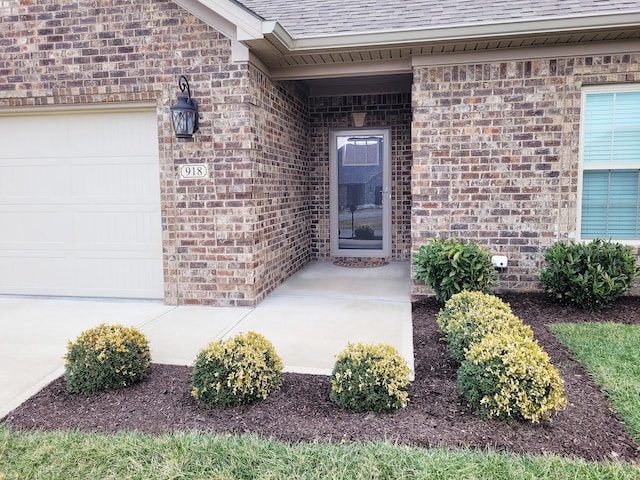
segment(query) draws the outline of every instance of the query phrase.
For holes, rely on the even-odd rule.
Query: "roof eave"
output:
[[[231,39],[233,61],[257,61],[266,72],[293,68],[307,68],[308,74],[319,75],[318,68],[328,68],[331,63],[343,69],[346,65],[341,58],[343,54],[350,52],[381,52],[378,58],[385,58],[392,71],[405,71],[410,68],[411,60],[382,54],[393,49],[410,49],[439,44],[462,45],[469,42],[530,37],[550,38],[554,36],[584,32],[604,32],[625,29],[638,30],[640,36],[640,9],[630,11],[588,15],[576,15],[562,18],[523,20],[478,24],[460,24],[413,29],[333,34],[299,37],[294,37],[277,21],[264,19],[232,0],[173,0],[179,5]],[[374,68],[361,63],[364,72]]]
[[[431,27],[418,29],[324,35],[322,36],[293,38],[277,21],[263,21],[262,33],[272,46],[282,53],[292,54],[309,53],[320,51],[326,52],[352,49],[396,46],[398,47],[435,42],[507,37],[517,35],[539,35],[565,33],[580,31],[601,30],[631,27],[640,27],[640,11],[548,19],[529,20],[479,24],[463,24],[441,27]]]

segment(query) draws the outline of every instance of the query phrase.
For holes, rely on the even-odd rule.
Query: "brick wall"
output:
[[[255,203],[255,229],[257,236],[256,253],[252,267],[255,277],[255,296],[259,301],[270,291],[308,262],[310,258],[309,214],[308,104],[308,99],[299,86],[291,82],[274,82],[257,69],[252,68],[251,74],[252,88],[252,123],[255,127],[256,145],[253,160],[253,199]]]
[[[326,259],[330,257],[330,216],[329,197],[330,190],[329,167],[329,128],[353,128],[352,112],[366,112],[364,127],[372,128],[391,127],[392,173],[392,260],[409,260],[411,246],[410,220],[411,192],[410,172],[411,168],[411,103],[410,93],[398,94],[326,97],[310,98],[310,150],[311,174],[310,183],[311,205],[311,241],[313,258]]]
[[[507,255],[510,267],[499,274],[500,289],[535,290],[544,248],[556,241],[575,238],[578,176],[581,85],[640,81],[639,54],[632,54],[421,67],[414,70],[413,103],[412,239],[414,251],[432,237],[456,237],[474,241],[488,247],[492,254]],[[413,295],[428,294],[426,287],[414,284]]]

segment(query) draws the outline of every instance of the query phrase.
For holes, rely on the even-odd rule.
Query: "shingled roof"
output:
[[[622,13],[640,9],[640,2],[624,0],[537,0],[533,1],[509,0],[347,0],[238,0],[240,4],[265,20],[278,21],[293,38],[313,37],[336,34],[389,31],[472,24],[485,24],[578,17]]]

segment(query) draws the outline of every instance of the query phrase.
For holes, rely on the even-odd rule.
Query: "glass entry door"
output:
[[[365,130],[361,129],[333,130],[330,134],[331,212],[331,256],[374,257],[389,257],[391,249],[390,234],[391,223],[390,200],[390,145],[388,129]]]

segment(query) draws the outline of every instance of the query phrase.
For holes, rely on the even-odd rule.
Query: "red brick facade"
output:
[[[510,267],[500,275],[501,289],[536,290],[543,248],[560,239],[573,238],[576,223],[581,85],[640,81],[640,53],[613,55],[551,58],[414,67],[413,92],[393,94],[310,98],[297,82],[276,82],[255,66],[231,61],[231,41],[169,0],[103,0],[96,2],[29,1],[6,0],[0,3],[0,109],[139,103],[154,105],[157,110],[162,214],[165,302],[251,307],[311,259],[329,260],[329,182],[328,137],[330,128],[351,128],[353,112],[366,112],[365,127],[392,127],[392,259],[406,261],[428,238],[455,236],[485,244],[493,253],[509,256]],[[178,77],[186,74],[200,109],[200,130],[192,140],[176,140],[170,127],[169,108],[175,101]],[[184,180],[178,176],[179,166],[190,163],[208,164],[209,178]],[[415,285],[413,294],[427,293],[424,287]]]
[[[500,288],[515,290],[536,290],[539,286],[537,280],[542,263],[543,249],[556,241],[574,238],[576,230],[581,86],[625,82],[640,82],[640,53],[569,58],[550,58],[415,68],[414,72],[413,109],[412,233],[415,249],[432,237],[457,237],[477,242],[489,248],[493,254],[506,255],[509,259],[509,268],[499,275]],[[414,294],[427,293],[426,287],[415,285]]]
[[[255,127],[255,144],[253,170],[250,178],[253,186],[252,198],[255,205],[255,218],[256,252],[253,265],[246,269],[246,275],[255,277],[255,298],[261,300],[266,294],[307,263],[311,256],[309,229],[310,220],[309,203],[308,112],[307,98],[296,84],[274,82],[255,68],[251,70],[252,90],[252,123]]]

